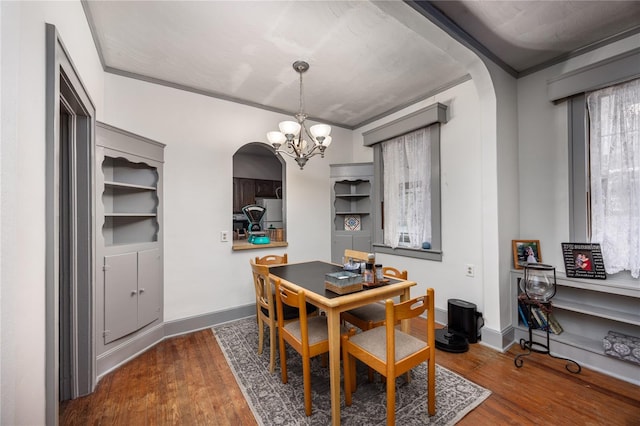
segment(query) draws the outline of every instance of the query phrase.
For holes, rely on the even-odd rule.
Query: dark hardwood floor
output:
[[[253,425],[257,424],[211,331],[203,330],[162,342],[103,378],[94,393],[85,397],[62,403],[60,409],[60,425]],[[640,425],[640,387],[584,368],[580,374],[572,374],[565,370],[563,361],[539,354],[527,357],[522,368],[515,368],[513,360],[515,355],[521,351],[518,345],[504,354],[474,343],[467,352],[460,355],[436,350],[437,363],[492,391],[492,395],[462,420],[460,425],[604,425]],[[412,333],[424,336],[421,320],[413,320]]]

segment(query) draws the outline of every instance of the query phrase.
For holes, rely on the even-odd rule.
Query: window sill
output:
[[[279,241],[277,242],[273,241],[268,244],[254,244],[250,243],[245,240],[239,240],[241,241],[235,240],[233,244],[232,250],[234,251],[253,250],[266,248],[281,247],[287,247],[289,242],[283,241],[284,242]]]
[[[376,253],[380,253],[408,257],[437,261],[442,261],[442,252],[438,250],[413,249],[401,247],[395,248],[381,244],[375,244],[374,242],[373,246]]]

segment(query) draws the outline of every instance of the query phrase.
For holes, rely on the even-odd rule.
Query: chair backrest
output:
[[[254,283],[256,298],[256,303],[265,308],[269,311],[270,318],[274,314],[273,294],[271,290],[271,286],[269,276],[269,270],[268,266],[255,263],[250,260]]]
[[[279,255],[271,254],[261,257],[255,257],[255,264],[266,265],[271,265],[288,264],[288,257],[287,253],[282,254],[284,255]]]
[[[383,275],[392,277],[398,279],[407,280],[408,278],[408,273],[405,269],[401,271],[396,268],[387,266],[383,266]]]
[[[364,261],[366,262],[368,259],[368,253],[360,251],[358,251],[350,249],[345,249],[344,256],[345,263],[349,259]]]
[[[300,333],[303,346],[308,346],[308,334],[307,317],[305,293],[302,289],[296,290],[282,283],[280,279],[276,279],[274,280],[276,291],[275,291],[278,325],[281,332],[288,332],[284,328],[284,305],[286,305],[297,308],[299,313],[300,329]]]
[[[395,360],[395,324],[399,321],[416,317],[425,313],[427,318],[427,341],[424,347],[415,352],[424,352],[425,357],[428,354],[433,355],[435,351],[435,321],[434,292],[434,288],[428,288],[425,295],[419,296],[406,301],[395,304],[393,300],[389,299],[385,301],[386,317],[387,353],[387,361]]]

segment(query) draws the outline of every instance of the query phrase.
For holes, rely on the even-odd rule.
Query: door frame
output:
[[[95,242],[92,219],[94,210],[93,195],[94,182],[93,165],[95,154],[95,107],[86,90],[54,25],[46,24],[46,44],[46,197],[45,318],[45,415],[47,425],[57,425],[59,413],[61,360],[71,373],[71,398],[93,392],[96,383],[95,350],[94,346],[95,278]],[[70,296],[67,319],[60,312],[61,261],[70,268],[67,292]],[[69,149],[61,149],[65,145],[61,141],[61,103],[70,115],[67,119]],[[66,173],[69,178],[69,188],[61,189],[62,155],[67,156],[69,168]],[[60,360],[61,333],[67,334],[64,341],[68,343],[68,356]],[[61,236],[60,217],[67,215],[70,230]],[[69,190],[70,206],[62,206],[60,201],[63,190]],[[62,240],[70,247],[62,254],[60,247]]]

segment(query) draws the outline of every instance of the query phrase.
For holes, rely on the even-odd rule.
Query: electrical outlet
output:
[[[220,234],[220,241],[223,242],[228,242],[229,240],[229,238],[228,231],[221,231]]]
[[[475,271],[475,266],[471,264],[466,264],[465,267],[465,275],[469,277],[474,277]]]

